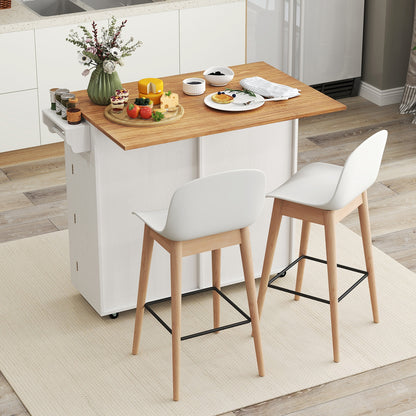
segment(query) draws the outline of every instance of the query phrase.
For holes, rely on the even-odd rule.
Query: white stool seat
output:
[[[267,197],[277,198],[301,204],[318,208],[325,209],[333,197],[344,167],[331,164],[318,162],[306,166],[300,170],[285,183],[267,195]]]

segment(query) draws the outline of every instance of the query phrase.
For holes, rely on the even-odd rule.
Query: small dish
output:
[[[203,75],[208,83],[213,86],[224,86],[228,84],[232,80],[234,76],[234,72],[231,68],[223,66],[213,66],[204,71]]]
[[[184,80],[183,81],[183,92],[188,95],[200,95],[204,93],[205,92],[206,84],[204,79],[200,78],[188,78]]]

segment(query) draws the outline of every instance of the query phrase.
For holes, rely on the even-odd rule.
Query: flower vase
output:
[[[114,95],[117,89],[122,89],[122,85],[120,81],[119,77],[116,71],[112,72],[111,74],[104,71],[102,66],[97,66],[91,75],[87,91],[89,97],[92,102],[98,105],[106,105],[110,104],[110,97]]]

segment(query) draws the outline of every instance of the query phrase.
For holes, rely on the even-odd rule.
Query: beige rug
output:
[[[416,276],[380,251],[375,249],[381,324],[372,324],[367,282],[363,283],[340,303],[341,363],[332,362],[332,353],[328,306],[305,299],[295,303],[290,295],[269,289],[262,320],[262,329],[266,376],[258,378],[250,329],[248,325],[182,342],[181,402],[171,402],[171,348],[169,334],[146,312],[140,355],[130,355],[134,318],[134,311],[122,313],[117,320],[99,317],[71,285],[69,276],[67,231],[54,233],[0,245],[0,369],[33,416],[196,415],[215,415],[411,357],[416,355]],[[363,268],[361,239],[340,224],[338,230],[339,262]],[[211,307],[209,294],[184,303],[184,331],[200,329],[210,320]],[[304,288],[316,295],[326,295],[325,267],[308,261]],[[311,255],[323,256],[323,236],[320,227],[312,228]],[[225,289],[230,296],[247,310],[244,288],[239,285]],[[350,284],[351,278],[349,274],[339,279]],[[314,276],[312,271],[323,272],[322,276]],[[286,280],[293,279],[293,273],[289,273]]]

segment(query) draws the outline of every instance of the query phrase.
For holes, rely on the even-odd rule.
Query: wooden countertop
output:
[[[93,104],[89,99],[86,90],[76,92],[84,118],[106,135],[123,149],[128,150],[229,131],[307,117],[344,110],[346,106],[312,88],[290,76],[263,62],[249,64],[234,66],[235,77],[225,88],[241,89],[239,81],[244,78],[254,76],[260,76],[267,80],[297,88],[301,90],[301,95],[286,101],[270,102],[255,110],[236,112],[228,112],[211,109],[204,104],[203,99],[207,95],[222,88],[207,86],[206,92],[200,96],[187,96],[182,91],[182,80],[189,77],[203,77],[201,72],[177,75],[163,78],[165,91],[178,92],[179,100],[185,111],[184,117],[173,124],[162,125],[153,127],[128,127],[113,123],[106,119],[104,115],[104,107]],[[123,83],[123,87],[129,90],[131,97],[138,97],[137,81],[132,83]]]

